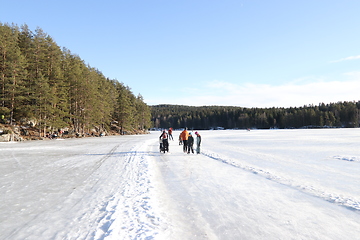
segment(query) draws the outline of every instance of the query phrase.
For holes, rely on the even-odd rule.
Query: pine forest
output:
[[[9,125],[30,125],[37,130],[39,136],[45,136],[50,132],[66,129],[77,134],[87,134],[93,131],[98,133],[112,129],[121,133],[142,131],[151,127],[151,114],[149,106],[145,104],[141,95],[135,96],[129,87],[115,80],[106,78],[99,70],[88,65],[77,55],[72,53],[66,48],[61,49],[53,39],[39,27],[33,32],[25,25],[20,26],[0,23],[0,121]]]
[[[193,107],[177,105],[162,105],[152,106],[152,121],[155,128],[170,128],[179,129],[184,128],[204,130],[211,129],[269,129],[314,128],[345,127],[350,128],[359,127],[360,111],[360,101],[356,102],[342,102],[326,104],[322,103],[317,106],[312,105],[308,106],[289,108],[249,108],[222,106],[211,106]]]

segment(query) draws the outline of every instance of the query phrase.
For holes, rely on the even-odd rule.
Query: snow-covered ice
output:
[[[252,130],[200,131],[202,138],[202,154],[184,154],[177,141],[170,141],[170,153],[159,153],[158,138],[161,132],[153,132],[147,135],[125,136],[11,143],[0,143],[0,239],[102,239],[106,240],[131,239],[322,239],[360,239],[360,129],[325,129],[305,130]],[[179,132],[174,132],[174,139],[178,138]]]

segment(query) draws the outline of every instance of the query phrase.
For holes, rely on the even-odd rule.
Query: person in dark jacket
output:
[[[194,142],[194,138],[192,136],[190,132],[188,135],[188,142],[187,140],[188,148],[188,154],[190,154],[190,150],[193,154],[194,153],[193,146]]]

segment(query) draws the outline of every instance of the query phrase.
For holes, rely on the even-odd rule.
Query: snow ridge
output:
[[[360,211],[360,200],[352,196],[344,196],[341,194],[335,193],[331,193],[324,190],[319,187],[312,186],[307,184],[288,177],[280,176],[280,174],[261,169],[257,167],[242,164],[234,159],[229,158],[210,151],[203,151],[202,154],[212,159],[222,162],[231,166],[239,168],[252,173],[257,174],[266,178],[270,180],[296,189],[303,192],[319,198],[323,199],[327,201],[347,208],[354,211]],[[346,161],[358,161],[358,158],[345,157],[345,159],[352,159]],[[344,160],[344,157],[335,156],[334,158]]]
[[[153,204],[151,199],[153,186],[150,177],[148,162],[145,153],[140,151],[136,147],[127,153],[123,176],[122,191],[113,196],[113,202],[107,206],[108,216],[106,217],[107,221],[103,225],[103,229],[105,233],[104,238],[99,238],[108,240],[115,239],[154,239],[154,236],[158,234],[160,222],[160,218],[155,214],[152,208]]]
[[[339,155],[332,157],[335,159],[347,161],[354,162],[360,162],[360,157],[346,156],[337,156]]]

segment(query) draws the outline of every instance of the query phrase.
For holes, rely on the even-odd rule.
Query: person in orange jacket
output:
[[[185,128],[180,135],[183,143],[183,150],[186,154],[187,150],[187,146],[188,136],[189,135],[187,129],[188,128]]]

